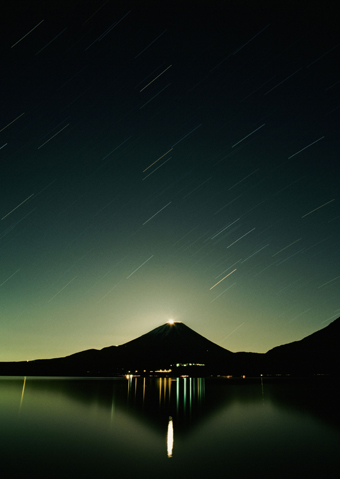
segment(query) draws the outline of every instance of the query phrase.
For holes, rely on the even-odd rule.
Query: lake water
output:
[[[339,395],[335,381],[324,378],[300,381],[272,381],[264,379],[243,380],[191,378],[141,378],[93,379],[71,378],[2,378],[0,382],[0,472],[1,478],[120,478],[249,478],[338,478],[340,467],[340,436]]]

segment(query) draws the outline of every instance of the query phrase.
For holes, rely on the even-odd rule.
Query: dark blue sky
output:
[[[339,115],[340,111],[339,38],[335,2],[282,2],[206,1],[198,2],[71,1],[32,1],[8,2],[2,8],[0,146],[1,175],[0,230],[1,252],[0,286],[1,304],[0,361],[62,356],[81,350],[125,343],[172,318],[187,325],[231,351],[265,352],[276,345],[300,339],[340,317]]]

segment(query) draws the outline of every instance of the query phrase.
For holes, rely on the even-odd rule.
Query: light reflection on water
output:
[[[154,387],[156,388],[158,396],[158,405],[161,407],[173,407],[175,402],[176,415],[185,415],[192,412],[193,407],[201,406],[204,404],[205,392],[205,378],[200,378],[182,377],[176,378],[162,377],[153,379]],[[131,375],[127,375],[127,400],[134,403],[139,402],[141,397],[143,405],[147,400],[153,399],[154,393],[154,389],[150,387],[150,381],[146,378],[141,378]],[[145,384],[148,380],[148,385]]]
[[[170,415],[169,419],[167,433],[167,455],[168,457],[172,457],[173,448],[174,442],[174,431],[172,418]]]
[[[23,401],[25,389],[26,381],[26,375],[24,378],[22,390],[20,404],[20,408],[18,409],[22,409],[21,408]]]
[[[163,377],[155,379],[155,385],[158,392],[158,406],[169,408],[172,415],[174,410],[176,411],[176,417],[180,415],[185,416],[187,412],[191,415],[192,409],[198,405],[202,406],[204,402],[205,390],[205,378],[198,378],[184,377],[176,378]],[[147,393],[152,395],[153,391],[146,388],[146,378],[138,378],[131,375],[126,376],[128,382],[127,387],[127,399],[133,399],[135,404],[139,395],[142,394],[142,404],[145,405],[145,401],[149,399]],[[167,457],[172,457],[174,445],[174,428],[172,416],[170,414],[169,418],[166,437],[167,453]],[[174,393],[176,408],[171,410]],[[140,393],[138,386],[140,380],[142,393]]]
[[[231,383],[225,380],[217,381],[201,378],[146,378],[129,376],[121,379],[79,379],[0,378],[0,458],[1,478],[12,478],[24,473],[28,477],[44,478],[65,477],[103,477],[110,473],[124,478],[139,477],[154,477],[155,471],[162,470],[162,477],[189,477],[202,478],[208,476],[225,477],[227,465],[228,477],[235,479],[249,477],[291,477],[337,477],[340,460],[338,453],[340,434],[339,412],[334,412],[338,405],[339,396],[335,395],[336,387],[331,384],[269,384],[262,377],[252,382]]]

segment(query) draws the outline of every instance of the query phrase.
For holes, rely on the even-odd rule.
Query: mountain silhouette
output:
[[[184,324],[180,322],[167,323],[141,336],[118,347],[104,348],[103,353],[108,359],[112,353],[130,367],[137,363],[142,367],[147,368],[165,368],[177,363],[209,364],[227,360],[232,357],[233,353],[207,339]]]
[[[340,317],[324,328],[300,340],[273,348],[266,353],[266,365],[268,370],[279,372],[283,374],[287,374],[292,372],[302,374],[309,374],[340,373]]]
[[[0,375],[28,375],[109,376],[131,373],[146,374],[162,370],[171,370],[174,375],[186,374],[206,376],[207,375],[240,375],[257,376],[261,374],[275,375],[280,374],[300,375],[323,374],[339,374],[340,370],[340,317],[326,327],[299,341],[276,347],[265,353],[232,352],[214,343],[180,322],[166,323],[139,337],[119,346],[110,346],[100,350],[92,349],[80,352],[61,358],[37,360],[26,362],[0,362]]]

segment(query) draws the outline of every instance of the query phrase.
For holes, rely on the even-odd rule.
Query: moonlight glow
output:
[[[87,349],[99,349],[127,342],[167,322],[171,325],[182,322],[230,351],[265,352],[278,345],[299,340],[324,327],[340,315],[340,244],[339,136],[340,94],[337,2],[315,2],[283,1],[210,1],[194,2],[167,0],[86,1],[74,0],[54,2],[31,0],[27,2],[7,2],[2,11],[1,67],[2,97],[0,116],[0,294],[1,314],[0,361],[19,361],[65,356]]]

